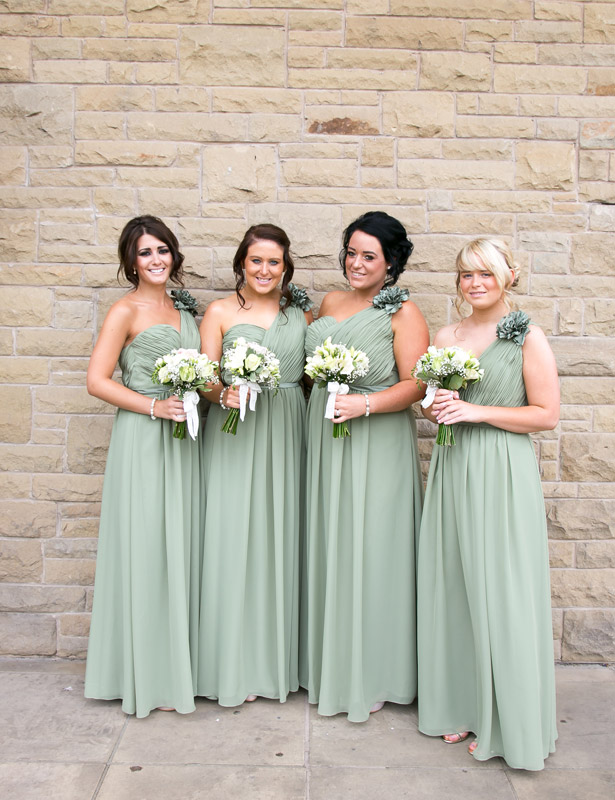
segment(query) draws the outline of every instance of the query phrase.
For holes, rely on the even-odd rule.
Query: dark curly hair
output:
[[[118,255],[120,263],[117,274],[119,280],[121,275],[136,288],[139,284],[139,277],[135,266],[138,252],[138,240],[143,234],[148,234],[157,238],[169,247],[172,255],[172,265],[169,278],[175,283],[183,287],[183,269],[184,255],[180,252],[177,238],[162,220],[152,215],[144,215],[131,219],[125,226],[120,235],[118,246]]]
[[[290,240],[283,229],[273,224],[266,223],[252,226],[247,230],[235,254],[233,261],[233,269],[236,283],[235,290],[241,307],[245,307],[245,297],[240,293],[246,282],[243,267],[246,256],[249,248],[255,241],[262,240],[272,241],[280,246],[283,251],[284,274],[282,279],[280,304],[280,308],[289,307],[291,300],[291,293],[288,286],[292,279],[294,271],[294,263],[290,254]]]
[[[414,248],[403,225],[397,219],[382,211],[370,211],[361,216],[348,225],[343,234],[343,246],[339,256],[339,260],[344,275],[346,278],[346,260],[349,242],[352,235],[357,230],[377,238],[381,245],[384,257],[388,265],[384,286],[391,286],[395,284],[405,268],[407,262]]]

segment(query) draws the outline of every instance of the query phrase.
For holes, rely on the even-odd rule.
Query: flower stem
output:
[[[176,422],[174,428],[173,437],[181,440],[186,438],[186,424],[185,420],[180,422]]]
[[[340,423],[336,422],[333,423],[333,438],[343,438],[351,435],[346,421]]]
[[[231,408],[221,429],[223,433],[225,432],[236,436],[239,417],[239,409]]]
[[[438,427],[438,431],[436,440],[436,444],[444,446],[450,446],[455,445],[455,440],[453,426],[440,423]]]

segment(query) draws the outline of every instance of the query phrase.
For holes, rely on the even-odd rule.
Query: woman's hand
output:
[[[457,392],[447,392],[449,397],[440,399],[436,411],[436,402],[434,399],[434,413],[436,421],[441,424],[449,425],[462,422],[468,422],[475,423],[483,421],[483,407],[479,405],[473,404],[460,400]]]
[[[224,404],[228,408],[233,408],[240,409],[240,396],[238,388],[231,386],[229,387],[225,387],[221,393],[220,397]]]
[[[366,408],[366,400],[363,394],[349,394],[345,395],[337,395],[335,405],[333,422],[343,422],[358,417],[365,416]]]
[[[176,422],[186,421],[186,414],[183,405],[183,401],[178,397],[174,395],[164,400],[156,400],[153,411],[154,416],[158,418],[172,420]]]
[[[438,388],[435,394],[433,404],[428,408],[436,418],[447,406],[452,400],[459,400],[459,393],[448,389]]]

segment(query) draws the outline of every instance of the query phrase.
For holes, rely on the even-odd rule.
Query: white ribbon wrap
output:
[[[327,385],[327,389],[329,393],[325,413],[325,418],[333,420],[335,419],[334,415],[336,399],[338,395],[346,395],[349,391],[349,387],[347,384],[339,383],[335,381],[330,381]]]
[[[197,412],[197,407],[200,399],[197,391],[189,391],[184,394],[183,401],[183,406],[186,416],[188,431],[192,439],[195,440],[199,429],[199,416]]]
[[[425,408],[430,407],[433,403],[437,389],[441,387],[437,385],[429,383],[425,397],[421,402],[421,406]]]
[[[260,386],[257,383],[248,381],[240,378],[235,380],[235,385],[239,386],[240,402],[240,420],[243,422],[245,418],[246,409],[248,394],[249,396],[249,407],[250,411],[255,411],[256,403],[258,395],[262,391]]]

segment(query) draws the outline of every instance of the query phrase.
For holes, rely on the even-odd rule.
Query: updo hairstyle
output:
[[[391,286],[395,284],[402,273],[414,248],[403,225],[397,219],[382,211],[370,211],[361,216],[348,225],[343,234],[342,249],[339,256],[339,261],[344,275],[346,278],[346,261],[349,243],[350,239],[355,231],[360,231],[378,239],[388,266],[384,286]]]
[[[147,234],[155,237],[168,246],[172,256],[172,263],[169,280],[183,287],[183,268],[184,256],[179,250],[179,244],[175,235],[160,218],[150,215],[143,215],[132,219],[125,226],[120,236],[118,246],[118,255],[120,264],[117,274],[118,279],[122,276],[137,289],[139,282],[139,277],[136,268],[136,263],[138,251],[138,240],[142,235]]]
[[[486,271],[492,273],[503,295],[503,299],[508,309],[512,310],[513,304],[510,289],[518,285],[519,279],[519,268],[514,259],[511,249],[503,240],[489,237],[482,237],[474,240],[465,245],[458,254],[456,260],[457,275],[456,280],[457,297],[455,301],[455,307],[460,314],[461,308],[465,301],[460,290],[460,275],[465,272]]]

